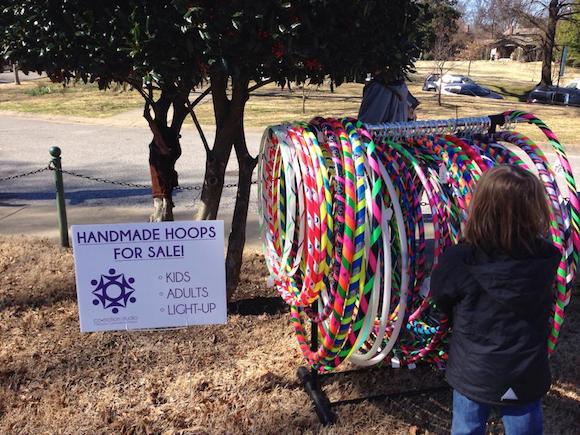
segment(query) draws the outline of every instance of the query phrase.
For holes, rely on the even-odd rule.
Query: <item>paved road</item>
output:
[[[0,72],[0,84],[5,83],[14,83],[14,73],[9,71]],[[38,79],[42,77],[47,77],[44,75],[41,76],[36,73],[32,72],[26,75],[20,71],[19,74],[19,78],[21,82],[23,81],[34,80]]]
[[[146,127],[121,127],[57,122],[13,116],[0,115],[0,178],[37,169],[46,166],[50,158],[48,152],[49,147],[56,145],[62,149],[63,168],[86,175],[118,181],[149,185],[150,181],[148,167],[148,145],[151,139],[151,134]],[[146,188],[129,189],[109,184],[99,183],[65,175],[65,184],[70,224],[104,221],[146,220],[151,210],[150,190]],[[0,183],[0,234],[23,233],[54,236],[54,197],[51,172],[44,172],[36,175]],[[183,131],[182,143],[183,153],[177,164],[181,186],[201,185],[204,176],[205,154],[196,131],[187,125]],[[197,191],[184,191],[176,194],[176,217],[180,219],[191,218]],[[221,208],[221,217],[228,222],[233,211],[236,188],[225,191]],[[257,154],[262,131],[250,130],[247,134],[248,147],[253,155]],[[233,154],[226,175],[226,183],[237,183],[237,163]],[[255,217],[257,209],[253,200],[251,215]],[[213,141],[213,132],[207,131],[208,140]],[[252,222],[253,227],[257,233],[257,222]]]
[[[84,174],[118,181],[149,184],[148,159],[148,145],[151,139],[151,133],[145,128],[117,127],[101,125],[69,124],[20,117],[0,116],[0,157],[2,164],[0,177],[35,169],[46,165],[49,159],[48,148],[55,145],[61,147],[63,168]],[[183,153],[177,164],[181,184],[185,186],[201,183],[204,172],[205,156],[201,142],[193,128],[186,126],[183,132],[182,143]],[[22,178],[16,183],[0,186],[1,191],[8,189],[10,193],[24,199],[39,200],[45,199],[42,192],[47,191],[38,178]],[[88,183],[83,180],[66,177],[67,190],[74,191],[82,187],[91,191],[112,190],[121,190],[113,185]],[[253,155],[258,153],[261,131],[248,131],[247,136],[248,145]],[[235,182],[237,165],[232,154],[230,168],[227,173],[228,182]],[[73,195],[70,201],[92,203],[93,197],[88,194],[84,196]],[[113,203],[126,204],[125,196],[119,194],[118,198],[113,195]],[[208,140],[213,141],[213,132],[208,131]]]
[[[32,170],[46,166],[49,159],[48,147],[56,145],[62,148],[63,168],[91,176],[132,183],[149,184],[148,161],[148,144],[152,136],[146,127],[120,127],[95,124],[66,123],[12,116],[0,115],[0,178]],[[129,189],[109,184],[97,183],[65,175],[65,183],[68,202],[69,220],[71,224],[97,222],[142,221],[147,220],[151,207],[150,191],[146,188]],[[56,236],[52,179],[52,173],[45,172],[38,175],[0,183],[0,234],[24,233]],[[201,143],[193,127],[185,126],[182,140],[183,153],[177,164],[181,186],[200,185],[203,178],[205,157]],[[176,219],[186,219],[192,216],[196,192],[185,191],[176,194]],[[220,218],[230,221],[235,199],[235,189],[227,189],[223,197]],[[256,201],[254,188],[254,200],[251,206],[249,228],[249,242],[258,244],[257,235],[258,230]],[[247,134],[248,145],[254,156],[258,151],[262,131],[250,130]],[[580,182],[580,151],[568,152],[576,179]],[[235,183],[237,165],[232,155],[226,183]],[[209,131],[208,139],[213,141],[213,135]],[[555,155],[549,154],[550,161],[554,161]]]

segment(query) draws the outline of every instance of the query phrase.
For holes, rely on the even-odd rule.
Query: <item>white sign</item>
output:
[[[224,251],[224,232],[223,221],[182,221],[176,222],[100,225],[72,225],[76,280],[81,332],[151,328],[178,327],[202,324],[226,323],[227,316]]]

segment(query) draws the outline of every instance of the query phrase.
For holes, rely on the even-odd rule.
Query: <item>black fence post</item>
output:
[[[61,160],[61,148],[54,146],[49,149],[49,152],[52,158],[51,161],[54,172],[54,178],[56,193],[57,211],[61,245],[63,247],[69,247],[68,225],[67,221],[65,200],[63,179],[61,169],[62,171]]]

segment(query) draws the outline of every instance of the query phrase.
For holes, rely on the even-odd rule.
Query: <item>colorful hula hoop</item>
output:
[[[570,299],[580,246],[580,205],[571,168],[564,149],[553,132],[533,114],[510,110],[502,115],[508,123],[524,122],[536,125],[544,134],[557,155],[563,170],[563,178],[556,175],[541,148],[527,137],[510,130],[489,134],[486,130],[470,128],[454,134],[442,128],[431,129],[418,135],[410,128],[393,133],[370,131],[359,121],[352,119],[315,118],[309,123],[292,123],[267,128],[262,138],[259,168],[259,209],[266,262],[270,275],[281,296],[291,307],[291,321],[300,347],[308,364],[320,371],[330,371],[347,361],[360,366],[369,366],[386,362],[398,367],[426,361],[441,365],[445,363],[448,320],[440,315],[430,296],[429,271],[445,248],[459,241],[475,185],[483,172],[496,165],[516,164],[536,173],[545,187],[550,208],[550,234],[553,243],[562,253],[555,284],[554,308],[547,350],[554,351],[564,319],[564,310]],[[317,337],[317,347],[308,338],[308,321]],[[427,235],[431,230],[432,250]]]

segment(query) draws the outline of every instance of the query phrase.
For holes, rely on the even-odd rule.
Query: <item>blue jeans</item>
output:
[[[486,426],[490,411],[493,405],[484,404],[473,401],[454,390],[453,393],[453,414],[451,435],[484,435]],[[543,418],[542,414],[541,401],[537,401],[521,405],[510,406],[510,405],[499,406],[506,435],[543,435]]]

